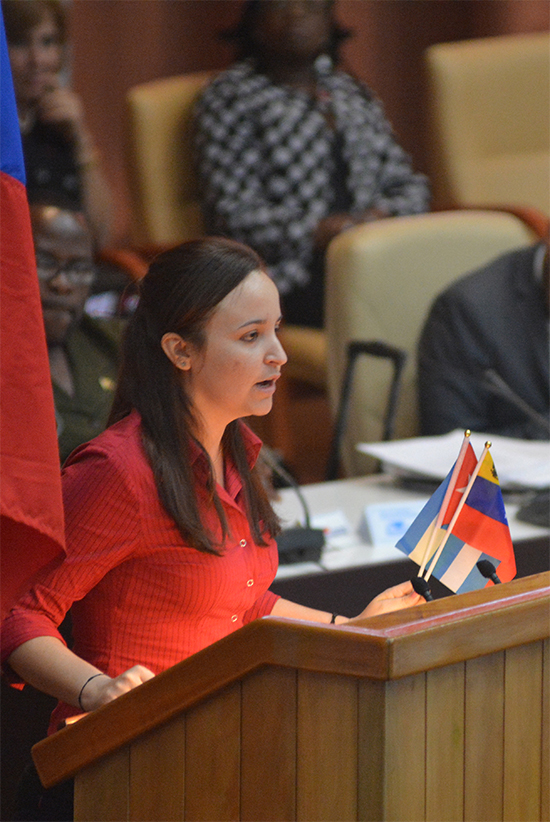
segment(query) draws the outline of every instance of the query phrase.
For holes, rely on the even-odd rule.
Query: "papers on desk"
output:
[[[369,564],[376,558],[376,562],[396,562],[403,559],[402,553],[394,547],[397,539],[404,534],[407,528],[426,501],[414,501],[409,510],[407,504],[394,502],[368,505],[364,508],[358,528],[353,528],[343,509],[338,509],[311,516],[311,526],[324,529],[325,533],[325,546],[317,570],[337,570],[343,568]],[[278,577],[292,575],[292,567],[284,566],[283,573],[279,568]],[[301,573],[311,573],[316,570],[309,567]],[[299,566],[293,566],[295,571]]]
[[[405,533],[426,503],[427,498],[369,504],[364,507],[357,529],[353,528],[341,508],[311,517],[312,527],[324,529],[325,534],[326,548],[323,559],[332,550],[340,551],[347,548],[356,548],[358,536],[367,544],[374,546],[388,546],[394,549],[396,543]]]
[[[403,476],[425,477],[430,479],[443,480],[456,460],[464,435],[464,430],[457,430],[445,435],[413,438],[381,443],[362,443],[357,446],[358,450],[381,460],[386,472]],[[498,470],[500,485],[503,490],[522,489],[542,489],[550,486],[550,441],[530,441],[481,433],[471,433],[471,442],[475,452],[479,457],[487,440],[492,443],[491,453]]]

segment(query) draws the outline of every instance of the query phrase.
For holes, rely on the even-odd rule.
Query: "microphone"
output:
[[[433,596],[431,590],[427,581],[422,577],[418,577],[412,578],[412,584],[413,588],[417,594],[423,596],[426,601],[433,601]]]
[[[304,515],[305,526],[298,526],[283,530],[276,538],[279,554],[279,560],[281,564],[288,564],[309,561],[318,562],[321,557],[321,551],[325,544],[324,530],[312,528],[309,508],[298,483],[286,469],[282,466],[272,450],[263,445],[262,450],[262,456],[267,464],[296,494],[300,502]]]
[[[495,567],[489,560],[481,560],[476,563],[478,569],[484,578],[489,579],[495,584],[501,584],[501,581],[497,575]]]
[[[513,405],[547,434],[550,434],[550,422],[546,417],[535,410],[511,388],[501,376],[493,369],[489,368],[484,371],[485,385],[492,393],[509,402]]]

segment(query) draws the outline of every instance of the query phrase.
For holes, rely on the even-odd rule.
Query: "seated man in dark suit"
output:
[[[31,220],[36,253],[37,267],[52,379],[61,462],[77,446],[100,433],[105,427],[112,400],[118,369],[118,354],[124,323],[122,319],[100,319],[87,316],[84,310],[95,276],[92,235],[84,217],[80,212],[45,203],[35,203],[30,206]]]
[[[474,430],[527,439],[549,439],[549,247],[547,242],[503,254],[483,268],[456,281],[437,298],[430,311],[419,343],[418,362],[421,432],[426,435],[441,434],[457,428]]]

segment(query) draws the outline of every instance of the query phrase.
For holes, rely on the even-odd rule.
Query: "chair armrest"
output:
[[[114,265],[128,275],[129,279],[134,282],[138,282],[145,274],[148,268],[148,263],[144,257],[139,253],[129,248],[120,248],[108,247],[101,250],[98,255],[100,261]]]
[[[437,211],[468,210],[499,211],[509,213],[521,220],[531,229],[536,238],[547,241],[550,234],[550,219],[545,213],[534,207],[514,205],[509,204],[503,205],[450,205],[443,208],[436,209]]]

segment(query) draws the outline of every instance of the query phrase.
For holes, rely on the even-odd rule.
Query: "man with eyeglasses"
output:
[[[85,218],[81,213],[48,203],[32,203],[30,210],[46,337],[48,347],[58,430],[58,438],[61,462],[78,445],[97,435],[105,427],[113,395],[118,367],[118,354],[125,321],[117,318],[109,319],[92,318],[85,313],[85,304],[90,294],[95,275],[93,252],[93,238]]]

